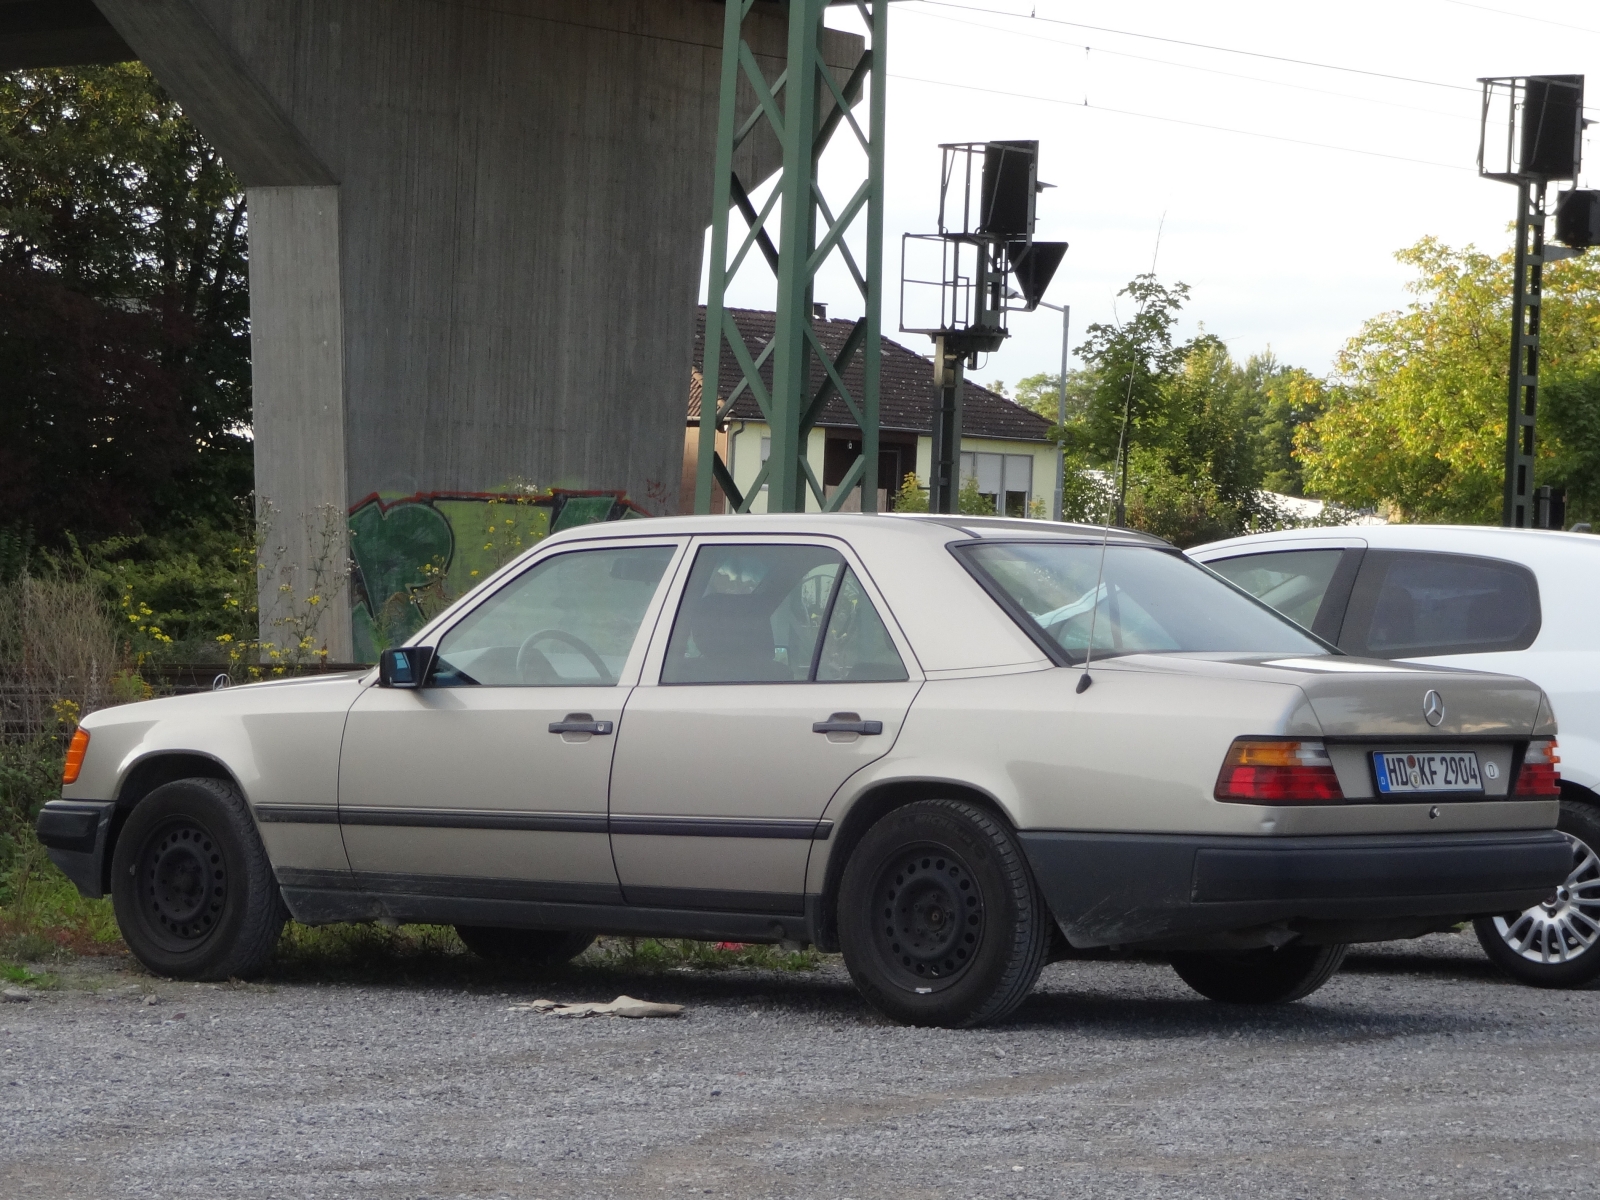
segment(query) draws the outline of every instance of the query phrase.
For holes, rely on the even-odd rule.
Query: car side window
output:
[[[883,623],[855,575],[836,550],[818,545],[708,545],[699,551],[685,587],[660,676],[663,684],[715,684],[908,679],[904,666]]]
[[[1350,653],[1395,658],[1518,650],[1527,648],[1537,636],[1541,621],[1537,582],[1532,572],[1519,564],[1485,557],[1438,553],[1368,550],[1353,594],[1341,646]]]
[[[1308,630],[1312,629],[1344,552],[1341,548],[1283,551],[1245,555],[1207,562],[1206,566]]]
[[[673,546],[627,546],[575,551],[547,558],[507,583],[450,629],[439,642],[431,686],[611,686],[617,682],[649,605],[676,550]]]
[[[834,599],[815,674],[816,681],[906,681],[908,677],[904,664],[883,622],[852,569],[846,568]]]

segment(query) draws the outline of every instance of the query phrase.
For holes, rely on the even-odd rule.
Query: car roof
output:
[[[932,514],[799,513],[795,514],[730,514],[657,517],[646,521],[626,520],[574,527],[554,536],[564,541],[609,537],[633,537],[772,533],[850,536],[855,533],[906,534],[949,542],[953,533],[976,539],[1015,540],[1019,538],[1138,545],[1171,550],[1171,543],[1149,534],[1125,528],[1018,518]]]

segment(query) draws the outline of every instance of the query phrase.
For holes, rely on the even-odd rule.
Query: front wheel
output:
[[[1562,800],[1557,827],[1572,847],[1572,870],[1544,902],[1521,912],[1476,919],[1473,927],[1486,954],[1504,973],[1521,982],[1539,987],[1560,988],[1583,985],[1600,975],[1600,862],[1600,812],[1582,801]]]
[[[549,930],[457,925],[456,932],[468,949],[480,957],[492,962],[519,965],[535,969],[550,969],[564,964],[583,952],[594,940],[594,934]]]
[[[868,1002],[894,1020],[917,1025],[970,1027],[1001,1019],[1019,1006],[1030,992],[1044,964],[1051,925],[1020,846],[1004,822],[980,806],[964,801],[930,799],[892,811],[868,831],[847,862],[839,895],[840,939],[846,966]]]
[[[1340,967],[1349,948],[1344,944],[1317,946],[1293,944],[1284,947],[1237,951],[1176,953],[1170,956],[1171,965],[1183,981],[1206,998],[1226,1003],[1259,1005],[1286,1004],[1303,998],[1321,987]]]
[[[112,903],[122,936],[135,956],[155,974],[183,979],[214,980],[251,977],[266,968],[288,916],[273,871],[242,796],[231,783],[206,777],[177,780],[155,789],[134,808],[116,843],[112,868]]]

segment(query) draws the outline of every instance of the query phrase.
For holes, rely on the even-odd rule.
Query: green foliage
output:
[[[1539,413],[1550,452],[1549,466],[1541,465],[1547,481],[1563,485],[1566,490],[1568,522],[1587,521],[1593,523],[1600,518],[1600,369],[1590,374],[1559,379],[1541,390]]]
[[[1470,247],[1457,251],[1429,237],[1396,255],[1416,273],[1409,287],[1417,299],[1404,310],[1373,317],[1344,348],[1324,412],[1296,435],[1308,489],[1353,507],[1385,507],[1405,521],[1498,522],[1501,507],[1510,329],[1510,252],[1493,257]],[[1600,373],[1600,256],[1587,255],[1546,267],[1540,336],[1541,375],[1545,392],[1557,396],[1550,420],[1541,425],[1538,474],[1540,483],[1565,483],[1574,497],[1593,507],[1596,486],[1588,380]]]
[[[980,493],[976,477],[969,475],[963,480],[957,496],[957,512],[964,515],[995,515],[996,507],[993,499]]]
[[[927,488],[916,474],[908,473],[904,478],[893,502],[892,511],[900,513],[927,513],[929,509],[929,500]]]
[[[70,531],[87,541],[185,526],[200,515],[214,524],[239,526],[251,483],[248,310],[244,197],[236,179],[142,65],[122,65],[0,74],[0,526],[60,551]]]

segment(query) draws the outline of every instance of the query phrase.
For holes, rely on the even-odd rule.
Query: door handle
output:
[[[576,734],[609,735],[613,733],[614,725],[610,720],[594,720],[590,713],[569,713],[563,720],[549,723],[549,732],[557,734],[578,733]]]
[[[881,735],[883,731],[883,722],[875,720],[862,720],[857,713],[851,712],[833,713],[827,720],[814,722],[812,728],[814,733],[850,733],[862,735]]]

